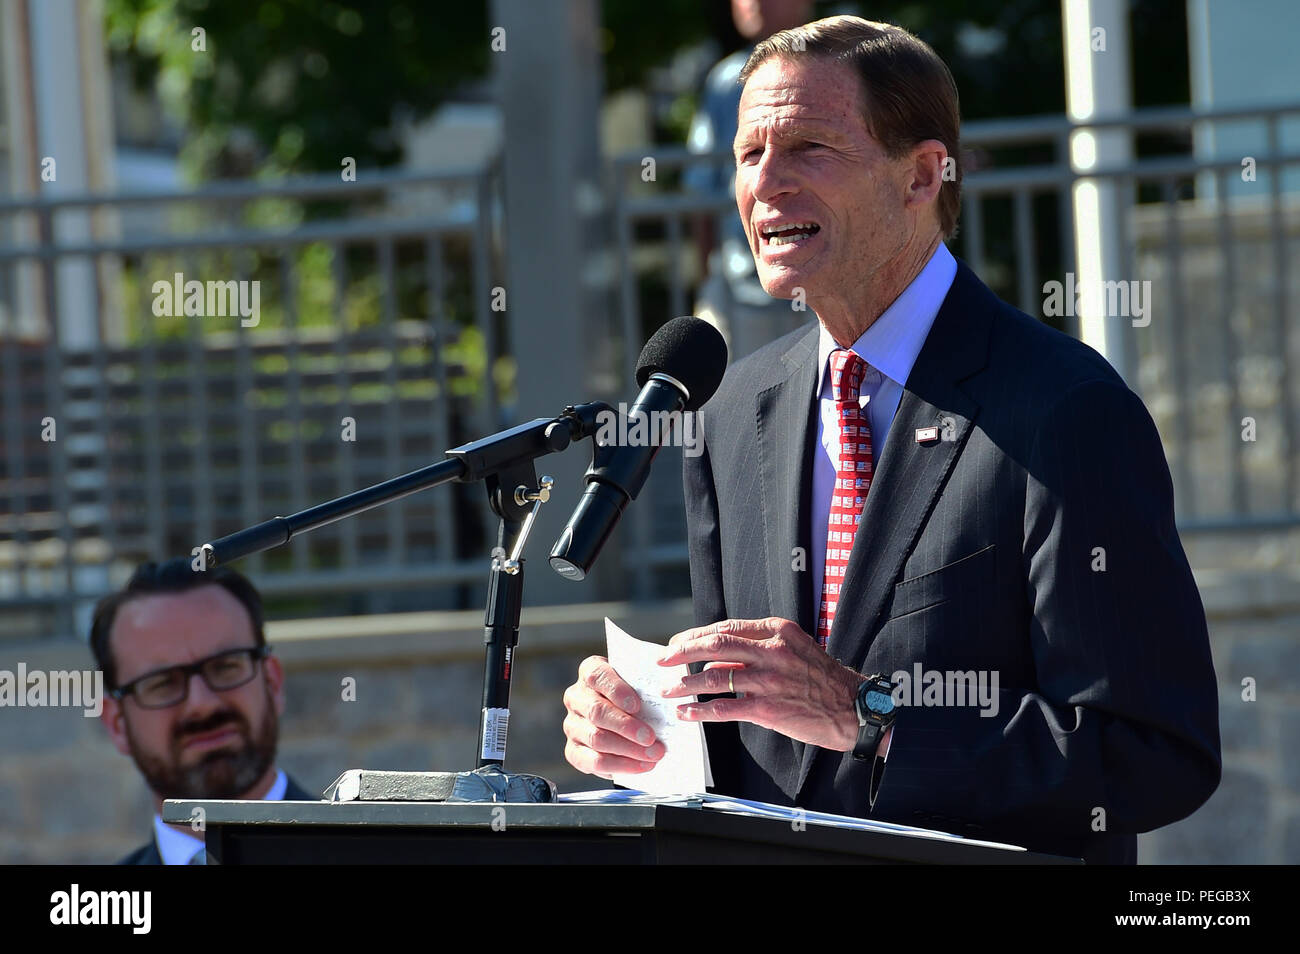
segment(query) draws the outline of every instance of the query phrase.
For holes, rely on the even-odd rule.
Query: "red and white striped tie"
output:
[[[836,407],[839,430],[839,457],[829,515],[825,564],[816,635],[821,647],[827,647],[847,565],[873,473],[873,453],[869,422],[865,408],[860,408],[860,389],[866,369],[866,363],[852,350],[836,349],[830,356],[832,395]]]

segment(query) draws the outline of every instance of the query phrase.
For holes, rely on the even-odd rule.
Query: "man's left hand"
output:
[[[672,665],[705,661],[705,670],[685,677],[664,690],[665,698],[736,691],[744,696],[678,706],[679,718],[690,721],[747,721],[810,744],[837,751],[853,749],[859,728],[853,700],[863,676],[830,657],[819,644],[792,621],[774,617],[757,620],[728,620],[682,631],[671,638],[659,664]]]

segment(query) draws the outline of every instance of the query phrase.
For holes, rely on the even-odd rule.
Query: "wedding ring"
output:
[[[735,670],[732,668],[729,672],[729,692],[735,694],[734,681],[734,674]]]

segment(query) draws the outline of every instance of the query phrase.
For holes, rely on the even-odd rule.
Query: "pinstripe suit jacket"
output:
[[[864,673],[924,670],[998,673],[997,714],[969,706],[901,706],[874,808],[868,804],[871,765],[744,722],[705,725],[717,790],[783,804],[931,827],[1101,862],[1135,862],[1136,834],[1173,822],[1198,808],[1217,787],[1221,769],[1216,686],[1203,607],[1173,522],[1172,486],[1158,434],[1143,404],[1098,353],[1002,302],[960,261],[958,273],[913,368],[875,472],[850,558],[828,648],[842,663]],[[811,633],[815,622],[811,582],[795,548],[809,549],[811,468],[815,443],[817,326],[811,324],[735,363],[700,414],[703,453],[685,459],[684,476],[696,624],[731,618],[784,617]],[[915,431],[939,426],[943,439],[918,444]]]

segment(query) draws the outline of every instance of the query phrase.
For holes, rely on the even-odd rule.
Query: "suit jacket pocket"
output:
[[[927,608],[957,597],[976,588],[993,585],[995,545],[991,544],[981,550],[929,572],[902,581],[895,585],[890,615],[892,619]]]

